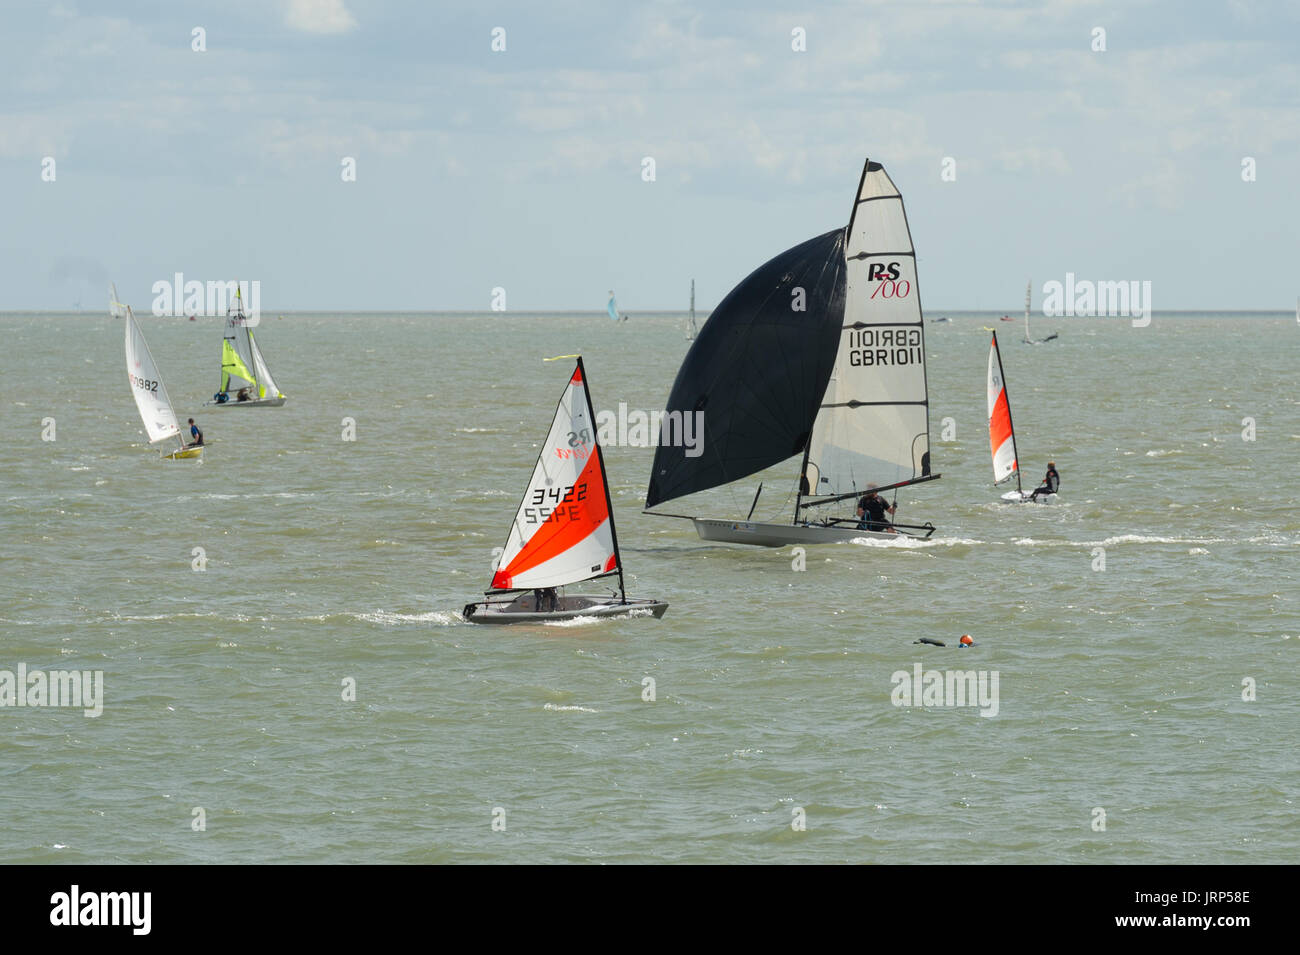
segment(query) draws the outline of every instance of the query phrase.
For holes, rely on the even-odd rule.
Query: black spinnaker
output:
[[[660,437],[652,468],[645,507],[735,481],[803,453],[833,368],[844,315],[845,291],[844,228],[838,228],[791,248],[759,267],[731,291],[710,316],[683,361],[667,401],[668,418],[703,412],[703,438],[699,456],[689,457],[681,441],[672,447]]]

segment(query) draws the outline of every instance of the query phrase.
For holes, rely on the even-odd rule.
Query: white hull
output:
[[[1043,495],[1040,495],[1035,499],[1031,497],[1031,492],[1009,491],[1001,496],[1001,500],[1013,503],[1022,503],[1055,504],[1059,503],[1059,495],[1055,493]]]
[[[225,408],[241,407],[246,408],[270,408],[283,406],[287,399],[283,397],[243,401],[231,400],[227,402],[221,402],[209,401],[204,403],[204,407]]]
[[[795,544],[841,543],[863,538],[896,540],[904,534],[864,530],[848,525],[800,525],[693,518],[693,523],[701,540],[771,547],[782,547]]]
[[[661,619],[668,606],[667,602],[650,599],[629,599],[622,603],[617,595],[566,595],[558,598],[555,610],[539,610],[536,593],[526,592],[512,599],[483,601],[466,605],[462,613],[466,622],[483,624],[542,623],[568,620],[580,617],[609,617],[650,615]]]

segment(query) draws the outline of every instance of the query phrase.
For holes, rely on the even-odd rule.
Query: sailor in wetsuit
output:
[[[858,529],[897,533],[886,515],[896,512],[896,505],[888,505],[876,493],[874,484],[869,484],[867,493],[860,499],[857,514],[860,520]]]
[[[1046,474],[1043,483],[1032,492],[1029,500],[1034,501],[1041,495],[1046,495],[1058,493],[1060,479],[1058,473],[1055,468],[1054,462],[1049,461]]]

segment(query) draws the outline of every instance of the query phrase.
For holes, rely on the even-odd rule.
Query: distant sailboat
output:
[[[626,314],[620,315],[618,311],[617,304],[614,292],[611,290],[609,293],[609,299],[607,303],[607,313],[610,319],[614,321],[627,321],[628,316]]]
[[[614,523],[613,510],[582,358],[578,357],[516,516],[485,601],[465,605],[462,616],[471,623],[539,623],[583,616],[603,617],[636,614],[664,615],[668,603],[652,599],[627,599]],[[557,594],[554,588],[617,574],[620,593],[606,596]],[[509,600],[491,600],[491,595],[520,593]]]
[[[125,310],[125,352],[128,376],[132,392],[151,444],[173,436],[178,440],[177,450],[161,455],[166,459],[187,459],[200,457],[204,447],[185,447],[181,430],[158,370],[146,342],[129,306]]]
[[[118,300],[118,294],[114,283],[111,282],[109,290],[109,311],[110,317],[116,319],[125,317],[126,311],[126,306]]]
[[[222,344],[220,388],[207,405],[217,407],[271,408],[283,406],[287,399],[279,390],[259,349],[243,307],[242,294],[237,287],[234,299],[227,308]],[[241,401],[239,394],[246,396]]]
[[[1055,503],[1058,499],[1055,493],[1034,497],[1023,491],[1017,450],[1001,358],[995,331],[993,331],[988,361],[987,382],[987,396],[990,442],[994,475],[994,486],[999,485],[1015,477],[1017,489],[1001,495],[1003,500],[1019,503],[1030,501],[1041,503]]]
[[[923,325],[913,247],[901,196],[880,163],[866,161],[848,224],[787,250],[759,268],[732,290],[712,313],[682,363],[667,402],[666,423],[699,413],[703,420],[703,442],[691,449],[661,432],[649,482],[646,507],[739,480],[801,454],[800,489],[790,523],[750,522],[759,495],[744,521],[690,517],[701,539],[766,546],[847,541],[864,537],[898,539],[888,528],[862,529],[857,516],[814,519],[808,510],[852,500],[850,514],[862,496],[938,479],[931,471]],[[933,525],[893,525],[900,533],[929,537]]]
[[[1030,332],[1029,319],[1032,297],[1032,280],[1027,284],[1024,317],[1025,325],[1025,343],[1035,344],[1050,341],[1059,337],[1057,333],[1053,333],[1041,340],[1034,340]]]
[[[686,335],[686,341],[694,341],[698,333],[698,327],[696,323],[695,304],[695,283],[693,278],[691,281],[690,300],[689,323]]]

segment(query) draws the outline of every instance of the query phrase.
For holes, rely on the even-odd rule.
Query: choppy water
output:
[[[1022,461],[1035,479],[1050,455],[1062,473],[1064,507],[1034,508],[995,504],[983,408],[987,317],[955,313],[952,325],[927,325],[936,481],[900,497],[899,519],[935,522],[932,541],[811,547],[801,573],[787,551],[705,546],[686,522],[641,515],[651,449],[606,449],[630,592],[672,602],[665,619],[490,630],[461,623],[457,610],[483,589],[569,368],[541,357],[583,351],[597,408],[659,409],[687,346],[679,315],[639,315],[619,326],[592,315],[293,315],[265,320],[259,339],[290,403],[276,412],[200,409],[217,384],[218,324],[152,318],[142,323],[180,415],[197,417],[211,444],[201,464],[164,463],[146,446],[123,373],[122,325],[105,317],[0,315],[10,363],[0,398],[0,668],[104,670],[104,715],[90,720],[78,710],[0,708],[0,855],[18,862],[633,862],[1295,862],[1300,728],[1297,472],[1300,468],[1299,327],[1289,316],[1157,317],[1145,330],[1121,320],[1060,319],[1061,340],[1029,348],[1009,322],[1003,352]],[[924,668],[998,671],[999,713],[983,719],[975,707],[894,707],[892,673]],[[758,479],[667,508],[743,517]],[[794,464],[772,471],[755,517],[775,516],[793,489]],[[355,418],[356,441],[342,441],[343,418]],[[192,570],[193,548],[205,548],[206,571]],[[656,701],[643,702],[643,678],[656,680]],[[913,644],[921,636],[948,640],[947,649]],[[46,417],[55,418],[56,441],[41,440]],[[357,702],[341,699],[347,678],[356,680]],[[953,648],[964,631],[978,646]]]

